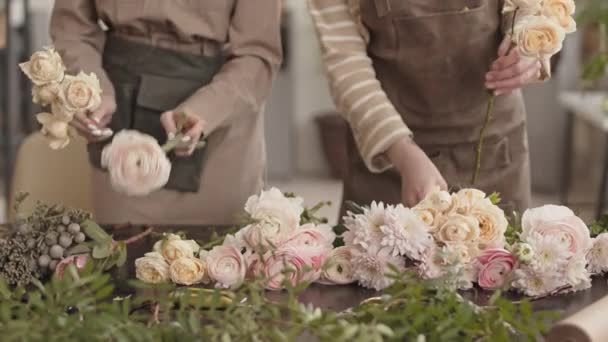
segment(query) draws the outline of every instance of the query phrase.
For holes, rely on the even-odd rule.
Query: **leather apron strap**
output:
[[[427,152],[451,187],[468,187],[474,166],[475,144],[484,119],[488,95],[485,85],[485,75],[494,59],[501,41],[501,0],[360,0],[362,19],[371,34],[368,52],[373,61],[375,70],[384,90],[414,134],[415,141]],[[525,129],[525,110],[520,91],[497,98],[483,153],[481,176],[477,187],[487,192],[500,191],[505,201],[505,210],[524,209],[529,203],[529,174],[527,141]],[[364,166],[354,147],[350,153],[353,160],[352,171],[345,183],[345,198],[362,203],[380,199],[390,203],[400,202],[400,177],[393,170],[380,175],[371,174]]]
[[[115,87],[117,110],[113,116],[110,126],[115,132],[125,129],[134,129],[155,137],[162,145],[166,140],[166,134],[160,122],[160,114],[176,107],[199,89],[210,83],[223,64],[223,56],[211,57],[194,55],[132,42],[110,35],[107,40],[103,57],[104,69]],[[200,177],[203,165],[204,149],[194,151],[193,155],[187,158],[171,155],[172,169],[169,181],[164,188],[183,192],[198,192],[200,187]],[[92,143],[88,146],[90,161],[95,167],[100,168],[100,159],[103,148],[109,141]]]

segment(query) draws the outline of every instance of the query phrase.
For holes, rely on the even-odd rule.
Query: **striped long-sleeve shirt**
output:
[[[323,59],[330,84],[333,99],[339,111],[345,116],[351,127],[361,154],[368,168],[374,172],[381,172],[391,167],[390,161],[386,158],[385,153],[394,143],[405,137],[412,137],[412,133],[403,121],[402,117],[385,94],[376,76],[371,60],[367,54],[368,32],[362,24],[359,13],[359,0],[308,0],[309,7],[321,46]],[[550,78],[551,70],[549,59],[542,61],[540,81],[544,81]],[[507,15],[503,19],[503,32],[510,33],[512,18]]]
[[[309,7],[320,41],[323,59],[329,81],[333,99],[339,111],[345,116],[351,127],[360,152],[368,168],[374,172],[382,172],[392,166],[384,154],[392,145],[401,139],[411,137],[412,134],[382,88],[377,78],[370,58],[367,54],[367,32],[360,23],[357,0],[308,0]]]

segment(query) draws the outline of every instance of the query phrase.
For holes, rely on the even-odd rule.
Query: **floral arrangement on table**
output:
[[[37,114],[37,120],[42,125],[41,132],[49,141],[49,146],[55,150],[65,148],[76,133],[71,123],[77,115],[85,116],[96,109],[101,103],[102,91],[98,77],[94,73],[88,74],[81,72],[74,76],[66,74],[66,68],[60,55],[51,46],[33,54],[29,61],[19,64],[22,70],[34,85],[32,90],[33,102],[51,108],[51,113],[45,112]],[[171,171],[171,163],[167,154],[183,143],[188,143],[190,138],[184,134],[185,114],[177,122],[177,133],[161,146],[155,138],[134,130],[123,130],[115,135],[112,142],[103,149],[101,165],[109,171],[112,186],[117,191],[132,196],[143,196],[160,189],[168,182]],[[113,130],[107,128],[101,130],[92,125],[88,127],[92,135],[103,140],[114,136]],[[196,148],[203,148],[206,143],[200,142]]]
[[[20,211],[20,205],[29,195],[20,193],[16,201],[15,210],[20,218],[6,231],[0,234],[0,278],[5,279],[8,284],[13,286],[20,285],[25,286],[34,282],[49,279],[54,273],[62,277],[68,265],[75,265],[78,270],[83,269],[87,263],[94,263],[99,270],[105,271],[115,266],[121,267],[126,261],[126,245],[132,243],[149,234],[151,230],[149,229],[138,235],[123,241],[116,241],[92,220],[92,215],[82,210],[63,207],[59,205],[37,204],[32,213],[26,215]]]
[[[249,199],[245,207],[249,223],[233,235],[226,236],[223,243],[208,250],[200,249],[197,243],[191,240],[185,240],[174,234],[170,234],[155,244],[154,251],[136,260],[136,272],[139,279],[149,283],[155,283],[171,281],[177,284],[186,285],[213,282],[216,287],[233,289],[242,285],[244,281],[261,278],[266,279],[265,288],[269,290],[281,290],[288,284],[294,286],[300,283],[321,282],[335,284],[343,284],[352,282],[348,269],[349,263],[342,263],[343,258],[350,260],[349,250],[332,248],[336,235],[330,225],[306,222],[309,215],[319,209],[305,210],[302,199],[294,196],[287,196],[277,189],[273,188]]]
[[[550,205],[526,211],[519,222],[510,225],[502,209],[497,206],[499,199],[497,194],[488,196],[479,190],[464,189],[452,194],[444,191],[434,191],[413,208],[372,203],[369,208],[359,208],[344,218],[343,246],[334,248],[337,236],[329,225],[307,222],[302,199],[284,194],[273,188],[249,199],[245,207],[249,223],[232,235],[227,235],[221,244],[205,251],[195,242],[170,234],[156,244],[154,251],[136,261],[137,278],[149,283],[171,282],[183,285],[211,283],[220,288],[237,288],[245,282],[263,279],[266,289],[274,291],[304,283],[319,283],[331,285],[341,285],[357,282],[364,287],[382,291],[393,283],[392,273],[414,271],[420,279],[433,280],[451,288],[466,290],[476,285],[486,290],[511,289],[533,297],[583,290],[591,286],[591,275],[608,271],[608,233],[602,233],[592,240],[590,230],[569,208]]]
[[[561,51],[566,35],[576,31],[576,22],[573,17],[576,7],[574,0],[506,0],[502,12],[507,20],[511,20],[510,34],[511,44],[504,56],[509,55],[513,48],[517,49],[521,57],[539,60],[543,67],[540,71],[546,74],[540,75],[542,80],[550,77],[551,70],[550,61],[551,57]],[[495,99],[498,94],[492,93],[490,95],[483,125],[480,131],[471,183],[474,187],[480,173],[482,150],[486,131],[491,120]]]

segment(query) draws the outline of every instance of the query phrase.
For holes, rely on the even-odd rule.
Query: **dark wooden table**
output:
[[[323,309],[341,311],[358,305],[361,301],[378,295],[380,293],[354,285],[342,286],[330,286],[314,284],[301,294],[300,300],[305,303],[310,303]],[[569,294],[565,294],[533,301],[533,307],[537,310],[547,310],[560,311],[562,317],[567,317],[600,299],[608,294],[608,283],[605,278],[600,277],[593,280],[593,287],[585,291]],[[115,271],[116,277],[117,294],[124,295],[133,293],[134,289],[128,285],[127,280],[135,278],[134,260],[151,250],[154,243],[160,239],[159,234],[152,234],[128,246],[128,256],[127,263],[120,269]],[[155,228],[155,233],[160,233],[164,231],[183,232],[190,238],[202,242],[209,238],[213,231],[220,233],[225,229],[218,229],[206,227],[177,227],[173,229]],[[485,305],[491,296],[491,292],[478,290],[463,292],[464,296],[479,305]],[[143,228],[130,227],[111,231],[115,239],[124,239],[142,232]],[[278,299],[283,295],[279,292],[268,292],[269,297]],[[509,294],[515,301],[523,298],[515,294]]]

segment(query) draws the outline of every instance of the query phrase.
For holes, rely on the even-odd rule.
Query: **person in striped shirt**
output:
[[[374,200],[413,206],[434,188],[470,187],[470,178],[474,165],[475,147],[484,119],[488,97],[488,89],[497,95],[493,118],[488,128],[480,179],[475,187],[488,192],[501,192],[504,209],[521,210],[527,207],[530,199],[529,161],[526,130],[525,109],[519,87],[539,80],[543,64],[536,60],[520,57],[516,49],[507,54],[510,42],[503,32],[502,0],[308,0],[309,10],[319,37],[325,67],[336,106],[349,122],[353,138],[349,145],[351,162],[349,175],[345,178],[344,199],[367,204]]]

